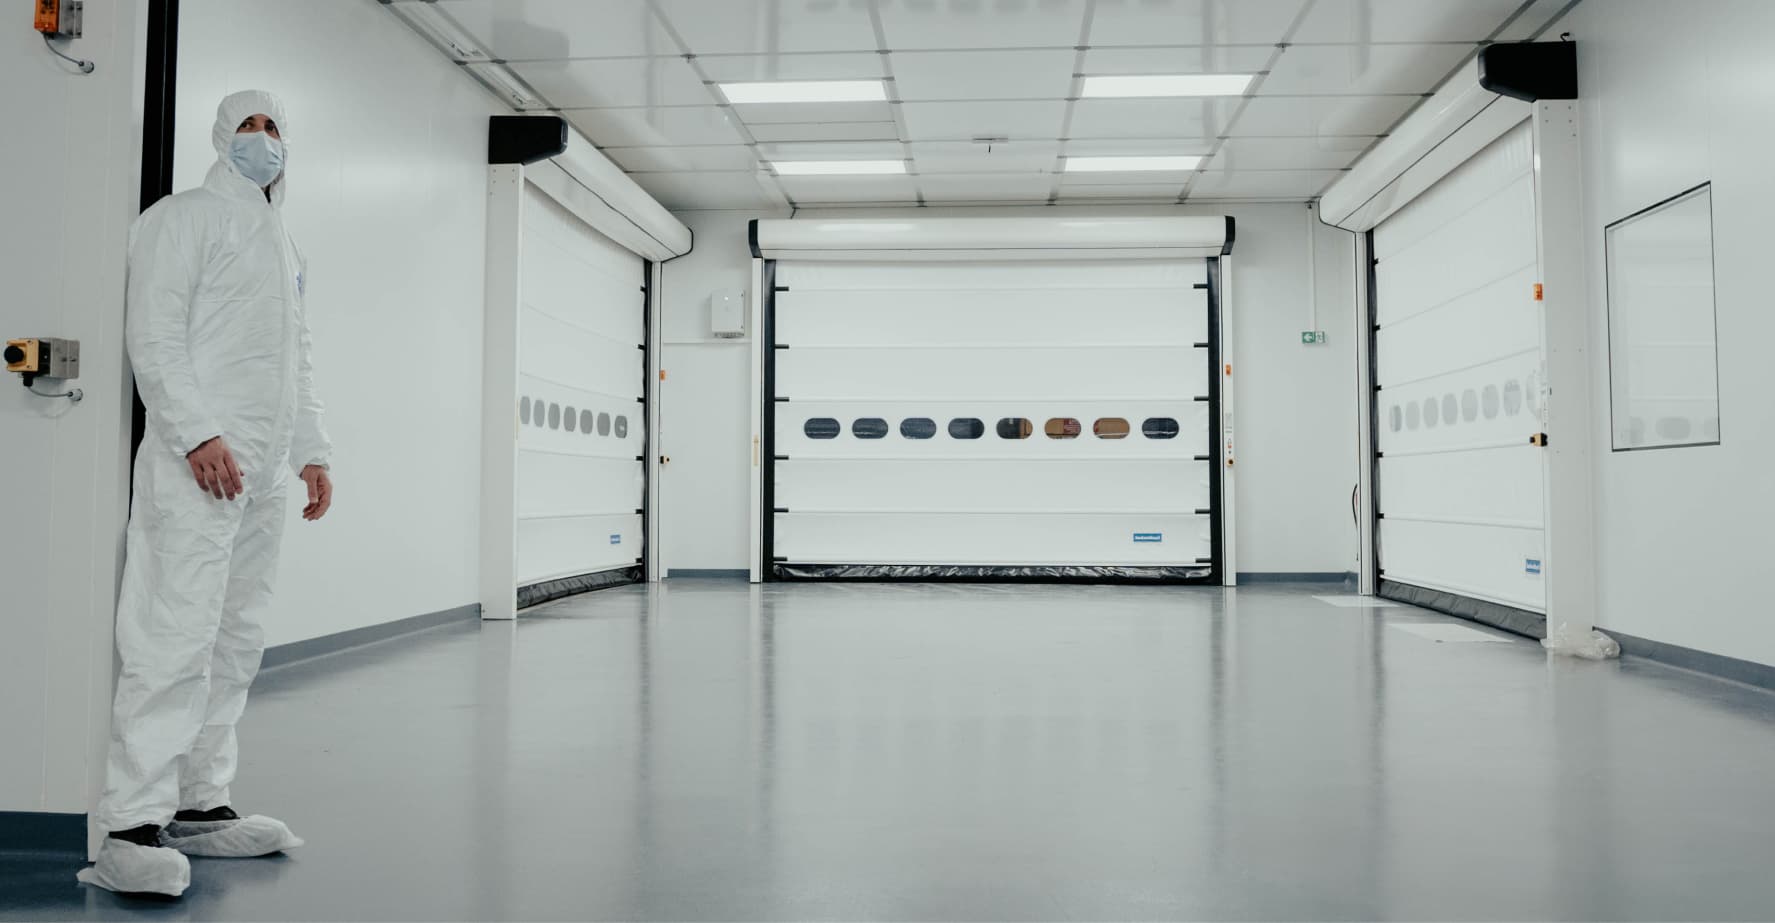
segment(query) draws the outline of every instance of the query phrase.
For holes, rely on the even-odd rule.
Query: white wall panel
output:
[[[1775,337],[1775,312],[1769,311],[1769,215],[1775,204],[1767,153],[1775,143],[1775,124],[1768,116],[1768,81],[1747,76],[1769,73],[1768,35],[1775,34],[1775,5],[1759,0],[1730,0],[1680,5],[1647,0],[1581,4],[1561,25],[1582,41],[1579,59],[1590,257],[1593,396],[1608,395],[1606,293],[1602,227],[1702,182],[1713,182],[1715,289],[1722,441],[1712,447],[1596,454],[1597,624],[1607,630],[1775,666],[1775,623],[1768,606],[1768,528],[1775,515],[1775,480],[1767,472],[1775,447],[1767,404],[1775,388],[1775,367],[1766,354]],[[1595,414],[1598,447],[1610,446],[1606,412]]]
[[[486,257],[488,116],[510,111],[380,5],[359,3],[290,4],[281,0],[186,0],[181,4],[174,186],[182,190],[199,184],[216,157],[209,133],[217,102],[229,92],[258,87],[278,92],[289,108],[290,182],[284,220],[307,256],[317,386],[326,404],[339,497],[325,521],[305,524],[295,515],[305,499],[294,493],[276,594],[265,616],[268,643],[278,645],[476,603],[482,428],[474,409],[480,406]],[[267,35],[275,35],[279,53],[264,53]]]
[[[1380,562],[1386,578],[1541,612],[1545,567],[1542,450],[1529,444],[1539,425],[1541,333],[1533,286],[1538,277],[1531,139],[1525,124],[1483,150],[1375,229],[1376,295],[1377,442],[1382,453],[1377,491],[1381,511]]]
[[[99,63],[89,76],[47,55],[40,35],[23,27],[23,6],[0,38],[0,120],[0,210],[4,337],[59,336],[82,340],[84,401],[76,407],[31,395],[10,374],[0,392],[0,429],[8,449],[0,458],[9,527],[0,540],[0,742],[0,811],[87,812],[102,782],[112,694],[115,604],[128,496],[129,386],[122,339],[126,239],[138,205],[146,2],[116,0],[87,8],[83,37],[68,50]],[[10,895],[24,884],[13,875],[0,888]]]
[[[525,184],[518,367],[517,572],[519,585],[633,566],[642,555],[643,461],[646,425],[642,397],[645,385],[645,313],[642,289],[644,261],[573,216],[534,185]]]

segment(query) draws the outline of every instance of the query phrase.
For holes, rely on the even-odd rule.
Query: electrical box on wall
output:
[[[8,340],[3,351],[6,371],[23,375],[27,387],[38,377],[63,380],[79,378],[79,341],[51,338]]]
[[[36,0],[34,26],[37,31],[52,38],[78,38],[82,37],[83,0]]]
[[[712,335],[717,338],[741,338],[746,334],[745,299],[742,291],[715,292],[709,296],[710,323]]]

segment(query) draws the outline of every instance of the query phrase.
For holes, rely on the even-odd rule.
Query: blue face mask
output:
[[[228,158],[237,171],[260,187],[268,187],[283,171],[284,153],[282,144],[263,131],[233,135]]]

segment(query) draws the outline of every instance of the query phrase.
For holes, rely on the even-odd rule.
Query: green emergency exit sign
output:
[[[1301,333],[1301,341],[1303,345],[1320,345],[1326,343],[1326,334],[1322,331],[1305,331]]]

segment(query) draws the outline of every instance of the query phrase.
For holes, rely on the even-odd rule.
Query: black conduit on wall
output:
[[[142,160],[139,209],[144,211],[173,192],[173,168],[179,0],[149,0],[145,52],[145,82]],[[145,407],[138,392],[132,388],[133,401],[131,447],[132,459],[145,434]]]

